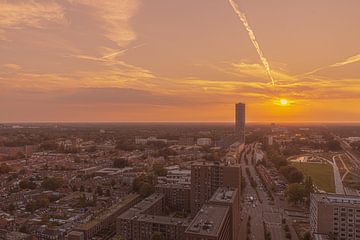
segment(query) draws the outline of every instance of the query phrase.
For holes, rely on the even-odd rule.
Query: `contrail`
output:
[[[264,55],[262,51],[258,42],[257,41],[254,33],[250,26],[244,13],[242,13],[239,7],[234,1],[235,0],[229,0],[230,3],[233,9],[238,16],[241,21],[246,29],[251,40],[253,44],[256,49],[261,61],[265,68],[269,77],[271,80],[273,86],[275,86],[275,81],[272,75],[270,65],[268,61]]]
[[[331,65],[318,68],[304,74],[305,75],[310,75],[319,72],[319,71],[331,68],[339,67],[354,63],[359,62],[360,60],[360,54],[358,54],[343,60],[345,61],[338,62],[334,64]]]

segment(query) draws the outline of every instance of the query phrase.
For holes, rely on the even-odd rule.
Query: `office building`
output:
[[[235,134],[237,138],[237,140],[241,143],[245,143],[245,104],[243,103],[237,103],[235,106]]]
[[[332,239],[343,240],[360,240],[360,197],[335,194],[311,194],[310,213],[310,219],[311,233],[314,237],[326,235],[330,237],[335,237]]]

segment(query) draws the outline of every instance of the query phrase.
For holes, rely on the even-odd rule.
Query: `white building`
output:
[[[210,138],[198,138],[197,141],[197,145],[200,146],[210,146],[212,143],[212,139]]]

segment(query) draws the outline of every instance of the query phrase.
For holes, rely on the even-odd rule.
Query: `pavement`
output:
[[[336,164],[335,157],[337,156],[333,156],[332,163],[331,161],[327,161],[331,164],[332,164],[334,173],[335,187],[337,195],[338,194],[345,194],[345,192],[341,176],[337,165]]]

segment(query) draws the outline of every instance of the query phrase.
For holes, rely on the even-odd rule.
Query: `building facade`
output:
[[[171,210],[176,211],[180,211],[189,212],[190,210],[190,187],[189,185],[179,184],[160,184],[156,185],[155,190],[155,192],[164,194],[167,205]]]
[[[240,192],[241,186],[241,169],[239,164],[229,165],[224,163],[216,162],[204,162],[198,162],[193,164],[191,168],[191,214],[194,216],[200,210],[201,206],[209,200],[219,187],[230,187],[238,189]]]
[[[185,231],[190,222],[190,219],[165,216],[164,209],[166,206],[165,195],[160,193],[154,193],[121,215],[117,220],[117,234],[125,240],[136,240],[151,239],[155,235],[160,235],[163,239],[180,240],[185,240]]]
[[[360,197],[356,196],[352,196],[335,194],[311,194],[310,213],[310,219],[311,233],[313,236],[320,235],[328,235],[328,236],[338,240],[360,240]]]
[[[245,143],[245,104],[243,103],[237,103],[235,106],[235,135],[236,135],[239,142],[241,143]]]

